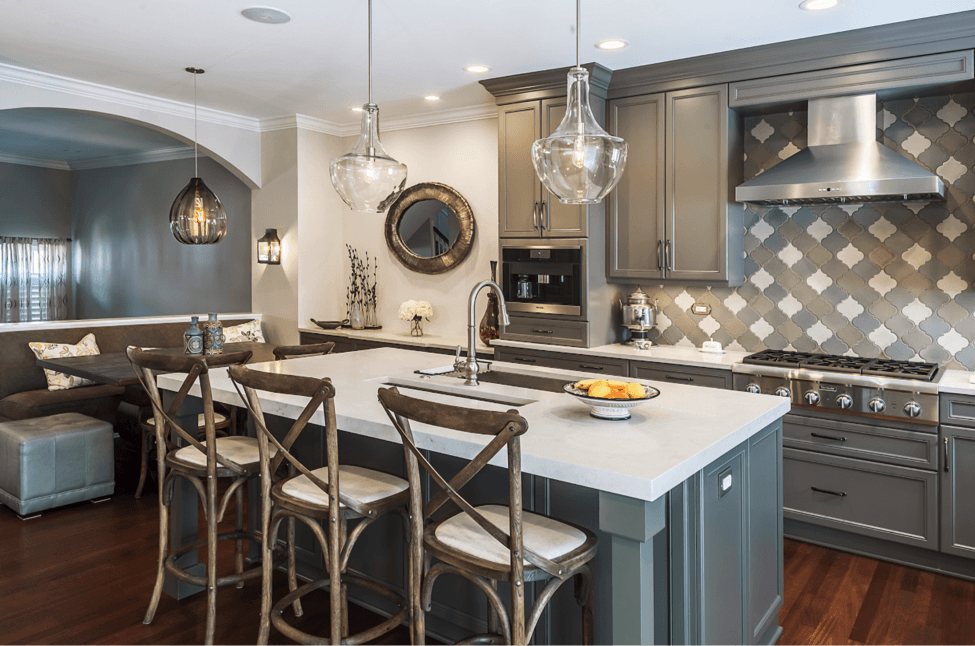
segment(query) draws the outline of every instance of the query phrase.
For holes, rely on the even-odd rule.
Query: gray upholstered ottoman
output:
[[[0,501],[22,516],[59,506],[112,495],[114,491],[114,458],[113,429],[110,424],[78,413],[64,413],[55,415],[0,423]]]

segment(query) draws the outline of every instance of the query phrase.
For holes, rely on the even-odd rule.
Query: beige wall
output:
[[[262,187],[252,192],[252,218],[250,251],[252,267],[252,310],[264,313],[264,329],[269,342],[287,344],[298,343],[298,306],[299,300],[298,279],[299,265],[298,242],[299,183],[297,128],[262,133],[261,151],[262,175]],[[276,228],[282,243],[282,265],[265,265],[256,263],[256,240],[264,234],[266,228]]]
[[[378,290],[380,322],[389,331],[408,331],[408,323],[398,320],[397,311],[401,302],[410,299],[430,301],[434,309],[435,317],[423,327],[430,334],[464,334],[467,322],[466,305],[470,290],[475,282],[488,278],[490,273],[489,261],[498,257],[498,186],[497,119],[473,121],[386,132],[381,135],[388,153],[408,166],[408,186],[423,182],[439,182],[453,187],[467,199],[473,211],[477,226],[474,247],[466,260],[457,268],[445,274],[429,276],[409,271],[388,251],[384,236],[385,215],[353,212],[340,202],[339,212],[343,235],[343,249],[327,261],[329,269],[342,279],[335,297],[318,287],[310,291],[311,282],[303,282],[301,293],[303,306],[316,318],[340,319],[345,317],[344,295],[349,273],[349,265],[344,249],[344,242],[354,246],[361,256],[366,252],[379,259]],[[309,231],[302,229],[302,242],[314,236],[323,245],[330,235],[329,231]],[[352,147],[356,138],[345,138],[342,147],[343,153]],[[484,305],[479,302],[479,316]]]

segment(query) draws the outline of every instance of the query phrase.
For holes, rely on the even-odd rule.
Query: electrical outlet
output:
[[[704,303],[694,303],[691,307],[691,312],[692,314],[705,316],[711,314],[711,305]]]

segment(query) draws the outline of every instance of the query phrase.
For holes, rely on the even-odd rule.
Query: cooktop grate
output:
[[[933,381],[938,371],[938,365],[933,363],[878,359],[789,351],[765,350],[743,358],[743,362],[749,364],[800,368],[854,374],[858,374],[928,381]]]

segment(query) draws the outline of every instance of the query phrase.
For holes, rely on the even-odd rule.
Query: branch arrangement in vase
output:
[[[347,251],[349,256],[351,268],[349,285],[347,289],[347,317],[351,328],[360,329],[366,327],[379,327],[377,311],[377,286],[378,260],[369,258],[368,251],[364,255],[364,261],[359,255],[356,249],[347,244]]]

